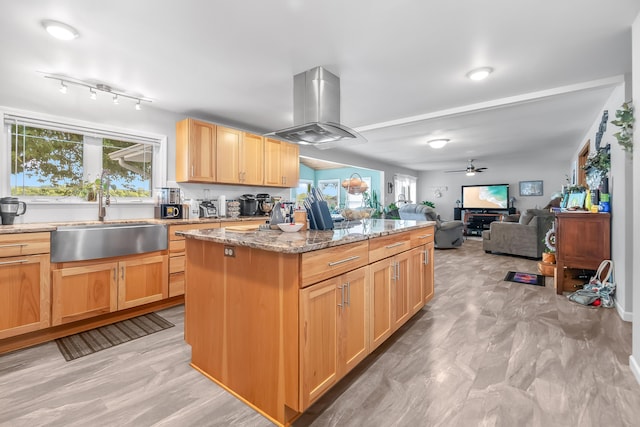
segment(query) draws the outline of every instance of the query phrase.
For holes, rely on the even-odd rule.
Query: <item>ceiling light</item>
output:
[[[489,67],[483,67],[481,68],[475,69],[469,72],[466,76],[470,79],[476,81],[484,80],[486,78],[493,72],[493,68]]]
[[[59,90],[62,94],[66,94],[67,92],[67,85],[62,81],[60,81],[60,86]]]
[[[113,103],[114,105],[118,105],[119,101],[118,103],[118,96],[119,95],[115,94],[113,96]]]
[[[89,98],[96,101],[98,93],[105,93],[111,96],[114,105],[118,105],[121,98],[135,102],[134,108],[137,110],[142,110],[142,102],[153,102],[152,100],[138,94],[132,94],[122,90],[116,90],[110,86],[102,83],[89,82],[69,77],[58,75],[49,75],[45,74],[44,77],[50,79],[60,82],[60,86],[59,89],[61,93],[67,93],[69,85],[80,86],[89,89]]]
[[[443,148],[449,141],[449,139],[436,139],[428,141],[428,143],[431,147],[432,148],[436,149]]]
[[[79,35],[78,31],[74,28],[66,24],[57,21],[49,20],[45,20],[41,22],[43,26],[50,35],[58,39],[63,40],[72,40],[78,37]]]
[[[93,88],[89,88],[90,94],[90,99],[95,100],[97,99],[97,94]]]
[[[474,176],[475,174],[475,172],[473,171],[468,171],[467,173],[466,171],[466,176]]]
[[[135,109],[139,111],[140,109],[141,111],[141,104],[139,99],[135,105]]]

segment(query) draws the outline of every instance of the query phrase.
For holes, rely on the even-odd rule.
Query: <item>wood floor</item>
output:
[[[536,261],[483,253],[480,242],[468,240],[458,249],[436,251],[436,296],[428,305],[297,421],[295,427],[308,426],[635,426],[640,425],[640,387],[627,366],[631,347],[631,324],[622,322],[613,309],[592,309],[578,306],[555,294],[549,278],[547,288],[501,281],[507,271],[536,272]],[[177,307],[159,312],[176,327],[67,363],[53,342],[0,356],[0,426],[268,426],[272,424],[188,366],[191,350],[183,342],[183,307]]]

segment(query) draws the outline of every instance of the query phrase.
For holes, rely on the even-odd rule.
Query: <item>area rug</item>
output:
[[[115,346],[174,326],[175,325],[155,313],[148,314],[129,319],[73,335],[61,338],[55,340],[60,351],[66,360],[69,361]]]
[[[526,273],[509,271],[503,280],[512,282],[532,285],[539,286],[545,286],[545,278],[543,275],[530,273]]]

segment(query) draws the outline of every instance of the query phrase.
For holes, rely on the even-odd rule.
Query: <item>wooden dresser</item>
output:
[[[556,214],[556,285],[557,293],[561,295],[563,291],[571,291],[575,289],[564,289],[564,268],[571,268],[596,270],[602,261],[611,257],[610,228],[610,213],[601,213],[564,212]]]

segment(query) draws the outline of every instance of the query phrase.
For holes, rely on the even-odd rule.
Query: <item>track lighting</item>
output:
[[[112,95],[112,101],[114,105],[118,105],[121,98],[126,98],[135,101],[134,109],[138,111],[142,109],[142,101],[147,102],[151,102],[153,101],[142,96],[129,94],[127,92],[115,90],[109,86],[101,83],[95,84],[67,77],[63,77],[58,75],[49,75],[45,74],[43,77],[59,81],[60,83],[59,91],[64,94],[66,94],[68,89],[69,84],[88,88],[90,93],[89,98],[96,101],[98,92],[105,92]]]

